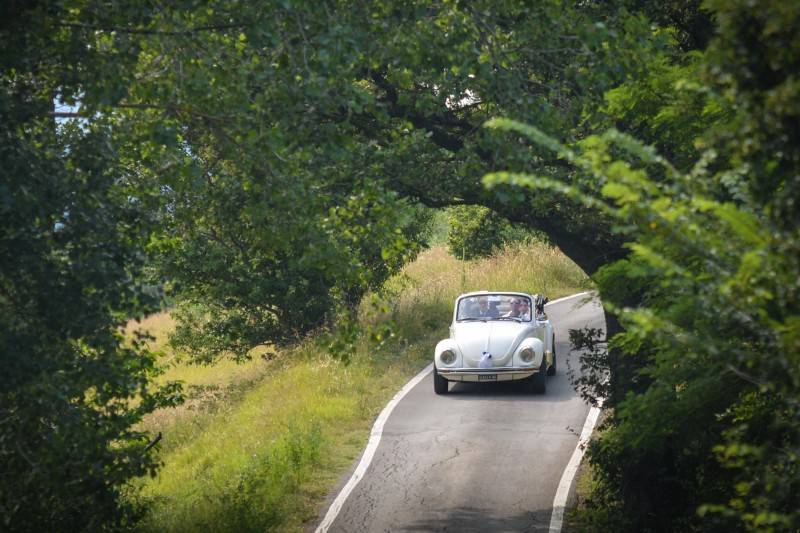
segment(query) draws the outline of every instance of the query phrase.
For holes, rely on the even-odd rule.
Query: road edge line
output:
[[[567,296],[551,301],[550,301],[545,305],[551,305],[557,303],[574,298],[591,294],[592,291],[584,291],[579,293],[578,293]]]
[[[549,529],[549,533],[560,533],[563,526],[563,518],[570,489],[578,470],[581,461],[584,455],[594,428],[600,413],[600,408],[597,406],[592,406],[589,411],[576,447],[561,477],[553,503],[553,507]]]
[[[314,533],[326,533],[335,520],[348,497],[363,477],[372,460],[380,442],[384,425],[393,410],[406,394],[431,372],[433,368],[433,362],[422,370],[408,382],[395,395],[384,408],[373,425],[367,445],[359,463],[352,475],[330,506],[323,520],[316,529]]]
[[[563,518],[570,489],[576,475],[579,466],[600,413],[600,407],[592,406],[589,411],[576,447],[561,477],[553,503],[553,507],[549,529],[549,533],[560,533],[563,526]],[[582,296],[589,295],[592,291],[585,291],[549,302],[547,305]]]

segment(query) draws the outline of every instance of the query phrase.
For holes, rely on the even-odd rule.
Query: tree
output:
[[[798,492],[798,406],[800,374],[797,367],[800,261],[796,199],[800,166],[796,75],[800,51],[795,28],[800,9],[779,2],[747,3],[710,2],[720,30],[683,81],[683,90],[703,89],[698,108],[714,110],[704,129],[695,124],[689,131],[703,131],[694,146],[702,151],[696,164],[673,165],[651,147],[613,130],[570,149],[534,128],[501,120],[492,124],[521,133],[554,150],[567,161],[603,180],[602,196],[589,195],[571,186],[529,174],[499,173],[486,177],[486,183],[558,190],[614,217],[629,241],[630,257],[602,268],[595,276],[604,304],[618,314],[626,329],[609,340],[613,351],[584,354],[584,362],[591,371],[578,380],[587,397],[606,396],[610,409],[603,434],[588,450],[599,483],[588,525],[597,530],[661,531],[666,530],[796,530],[800,524]],[[578,339],[588,346],[597,346],[591,335]],[[640,84],[615,90],[636,94]],[[611,385],[603,379],[611,372]],[[645,118],[639,124],[654,124]]]
[[[164,274],[175,297],[185,302],[180,341],[205,360],[224,349],[240,358],[257,344],[289,340],[323,322],[337,302],[353,300],[381,279],[368,255],[380,246],[382,256],[410,257],[394,243],[386,249],[370,236],[354,249],[368,256],[351,262],[324,230],[327,210],[337,209],[369,182],[385,193],[383,202],[399,213],[393,231],[402,233],[411,250],[423,237],[405,213],[405,201],[434,207],[473,204],[501,210],[507,219],[537,228],[588,272],[625,253],[620,236],[611,231],[611,220],[558,195],[500,187],[488,193],[477,177],[493,168],[536,160],[540,172],[591,190],[598,184],[530,143],[502,143],[481,131],[481,122],[498,113],[533,119],[542,127],[576,141],[584,135],[582,116],[601,102],[603,90],[639,69],[636,51],[651,40],[646,20],[624,13],[606,17],[625,31],[617,32],[595,21],[592,8],[565,9],[561,2],[543,2],[534,7],[516,2],[448,3],[411,2],[313,4],[302,2],[263,2],[231,11],[224,1],[202,10],[162,11],[140,34],[136,81],[127,88],[125,104],[110,109],[146,137],[160,135],[167,149],[145,154],[133,147],[139,176],[151,191],[165,191],[171,202],[164,214],[165,235],[158,240]],[[290,303],[298,295],[319,305],[300,322],[292,315]],[[76,26],[75,32],[99,32],[110,37],[114,28]],[[389,235],[370,219],[381,239]]]
[[[454,206],[447,210],[448,231],[447,236],[447,243],[450,254],[459,259],[473,259],[479,257],[486,257],[508,244],[530,240],[534,238],[543,239],[544,235],[535,233],[523,226],[515,226],[493,211],[483,206],[464,206]]]
[[[618,32],[596,22],[594,10],[565,9],[560,2],[546,2],[532,6],[515,2],[455,3],[337,3],[335,8],[322,4],[265,2],[230,11],[222,1],[204,10],[164,11],[141,38],[137,82],[129,88],[125,105],[142,120],[157,120],[197,156],[195,174],[239,171],[249,184],[289,191],[297,177],[317,180],[316,188],[333,201],[362,182],[364,173],[387,189],[431,207],[479,203],[502,211],[507,218],[541,228],[588,272],[621,253],[621,243],[599,213],[588,213],[560,197],[542,193],[535,197],[504,189],[488,194],[477,179],[485,171],[536,160],[541,172],[570,181],[581,181],[571,170],[533,145],[501,143],[482,132],[480,124],[498,114],[518,116],[573,140],[583,136],[582,114],[602,101],[603,91],[637,70],[638,56],[631,45],[651,40],[646,23],[629,15],[606,18],[625,29]],[[166,175],[160,170],[157,177],[175,187],[199,187],[192,175]],[[186,28],[221,28],[212,32],[192,31]],[[186,162],[182,157],[169,168],[179,169]],[[95,26],[75,32],[105,31]]]
[[[503,232],[507,224],[500,216],[487,208],[479,206],[458,206],[450,209],[448,213],[449,230],[447,237],[448,249],[453,256],[462,259],[471,259],[490,255],[503,244],[504,239]]]
[[[147,451],[149,436],[134,429],[143,414],[178,400],[176,387],[154,388],[148,382],[156,372],[153,358],[140,342],[126,345],[119,328],[129,318],[151,310],[154,303],[141,284],[150,217],[142,204],[130,197],[126,185],[130,175],[120,162],[112,121],[91,114],[97,103],[113,99],[136,52],[125,47],[116,52],[86,46],[58,25],[58,6],[5,3],[0,14],[0,156],[3,172],[0,195],[0,358],[3,369],[0,390],[0,518],[3,530],[98,530],[130,523],[136,511],[120,496],[125,484],[135,477],[154,472],[157,462]],[[88,120],[58,124],[54,119],[53,101],[73,103],[80,94]],[[134,20],[140,12],[104,9],[105,21]]]

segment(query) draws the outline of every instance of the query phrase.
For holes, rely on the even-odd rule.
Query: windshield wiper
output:
[[[494,317],[493,320],[513,320],[519,322],[523,321],[522,320],[521,318],[517,317],[508,316],[502,317],[503,316],[499,317]]]
[[[466,317],[458,319],[458,321],[485,321],[493,317]]]

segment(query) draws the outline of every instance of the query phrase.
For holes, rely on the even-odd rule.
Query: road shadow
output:
[[[462,506],[441,511],[440,516],[421,518],[410,524],[398,527],[396,531],[454,532],[545,532],[549,530],[549,523],[551,515],[551,509],[527,511],[512,515],[499,516],[493,513],[491,509],[482,509]]]
[[[547,389],[545,394],[537,394],[530,392],[527,383],[523,380],[493,383],[461,382],[451,382],[449,392],[445,395],[438,396],[439,398],[457,401],[479,400],[507,400],[512,398],[516,401],[520,401],[536,403],[549,403],[574,401],[575,393],[565,374],[561,373],[547,378]]]

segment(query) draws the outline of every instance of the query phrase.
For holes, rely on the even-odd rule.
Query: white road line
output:
[[[373,425],[368,443],[359,463],[351,477],[331,505],[323,520],[317,528],[315,533],[325,533],[333,523],[349,495],[363,477],[372,460],[381,438],[384,425],[393,410],[396,406],[408,392],[430,373],[433,368],[433,362],[421,371],[400,390],[384,408]]]
[[[591,291],[583,291],[585,292],[578,293],[568,296],[560,298],[549,302],[545,305],[550,305],[563,301],[579,297],[580,296],[585,296],[591,293]]]
[[[582,431],[575,449],[563,473],[554,499],[549,530],[550,533],[560,533],[563,526],[563,518],[569,492],[579,466],[600,413],[600,407],[592,407],[587,415]],[[549,302],[548,305],[569,299],[590,294],[590,290]]]
[[[563,525],[563,518],[569,492],[571,486],[590,439],[591,435],[600,413],[600,407],[592,407],[589,412],[585,422],[577,445],[566,467],[559,483],[553,505],[553,509],[549,529],[549,533],[560,533]]]

